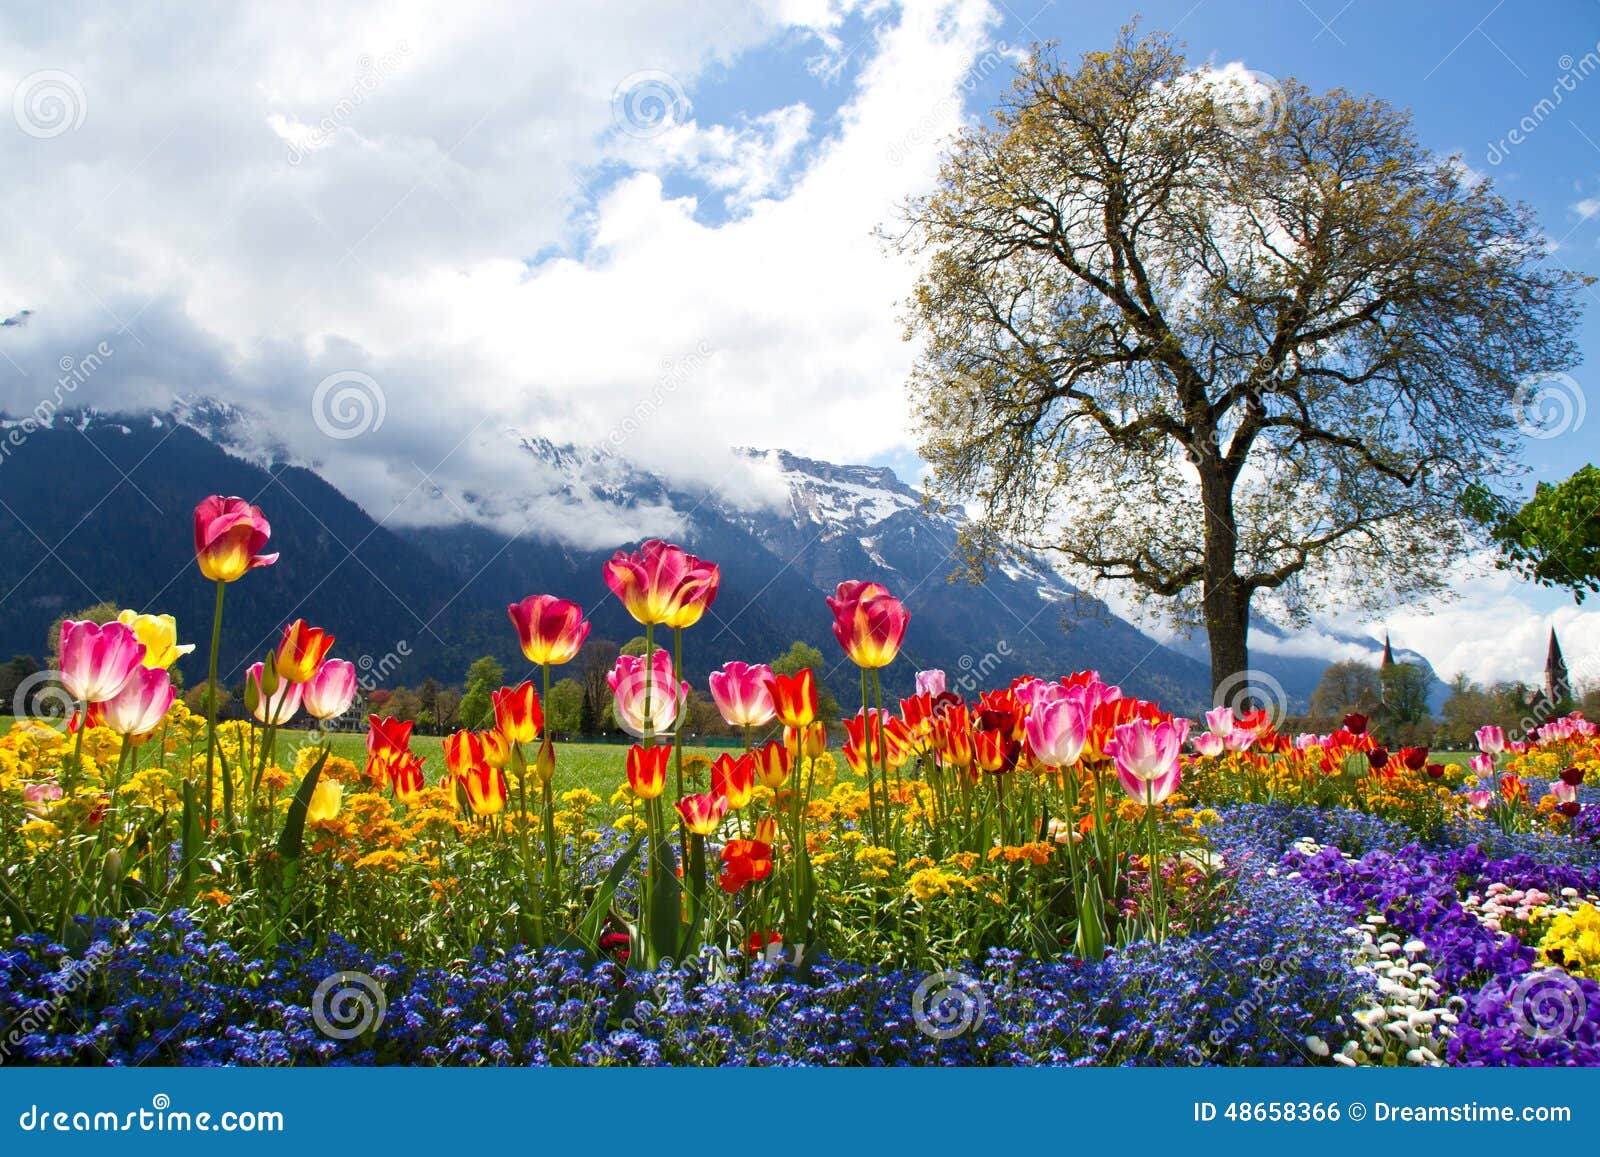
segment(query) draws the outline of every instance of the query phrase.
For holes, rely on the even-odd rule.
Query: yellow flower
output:
[[[892,849],[874,845],[865,845],[858,849],[855,855],[856,861],[869,870],[879,870],[891,868],[896,864],[896,856]]]
[[[343,786],[337,782],[319,778],[308,805],[306,813],[307,822],[312,822],[332,820],[338,815],[342,803],[343,793]]]
[[[371,869],[395,872],[407,862],[408,858],[404,852],[391,849],[380,849],[365,856],[356,861],[355,867],[359,869]]]
[[[960,881],[936,868],[925,868],[913,873],[907,882],[906,891],[921,903],[926,903],[938,897],[953,895]]]
[[[130,609],[119,612],[118,621],[131,628],[139,642],[143,643],[146,649],[142,662],[145,667],[165,669],[171,667],[178,659],[194,650],[194,644],[177,644],[177,630],[174,618],[169,614],[158,615],[140,614]]]
[[[231,902],[232,896],[218,889],[212,889],[200,894],[197,898],[202,901],[210,902],[219,907],[225,906]]]
[[[1542,957],[1550,963],[1560,966],[1573,975],[1600,979],[1600,909],[1586,902],[1573,912],[1560,914],[1552,921],[1539,946]]]

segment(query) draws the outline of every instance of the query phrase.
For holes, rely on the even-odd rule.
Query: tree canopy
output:
[[[1215,688],[1248,668],[1246,638],[1252,598],[1267,595],[1290,623],[1329,603],[1373,606],[1435,592],[1473,535],[1460,503],[1469,484],[1515,473],[1518,387],[1529,376],[1573,365],[1578,276],[1545,263],[1545,239],[1530,210],[1419,143],[1406,114],[1375,98],[1191,69],[1171,40],[1126,30],[1114,47],[1065,67],[1044,47],[1025,63],[991,123],[963,132],[945,159],[934,191],[906,205],[903,244],[926,262],[910,306],[909,331],[921,344],[911,383],[934,498],[977,507],[966,545],[977,569],[1012,543],[1058,552],[1072,568],[1155,600],[1174,621],[1206,625]]]

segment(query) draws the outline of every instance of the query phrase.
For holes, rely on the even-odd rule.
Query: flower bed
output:
[[[1212,710],[1203,729],[1083,672],[958,694],[937,670],[917,673],[915,694],[885,706],[879,672],[896,659],[910,615],[880,584],[846,582],[828,602],[841,648],[860,670],[861,708],[829,732],[814,675],[732,660],[707,681],[720,713],[746,740],[694,774],[680,743],[688,685],[674,656],[718,591],[717,567],[655,541],[607,565],[606,581],[644,628],[644,654],[620,657],[610,676],[616,720],[639,740],[618,754],[614,795],[568,785],[543,715],[552,669],[579,654],[589,627],[575,604],[540,594],[509,607],[509,619],[538,677],[494,692],[491,723],[443,739],[444,778],[430,783],[408,723],[372,717],[363,767],[312,738],[280,765],[278,734],[298,713],[325,720],[347,709],[356,683],[328,633],[296,620],[246,679],[252,723],[218,724],[176,702],[167,669],[186,649],[171,618],[125,612],[114,622],[64,624],[60,684],[80,708],[67,732],[26,721],[0,740],[0,1043],[6,1059],[59,1064],[1600,1064],[1600,856],[1594,823],[1600,744],[1593,724],[1570,715],[1515,743],[1486,727],[1470,769],[1448,767],[1415,746],[1390,752],[1359,715],[1328,735],[1283,736],[1263,711]],[[235,499],[211,498],[196,511],[197,560],[220,591],[271,561],[261,512]]]

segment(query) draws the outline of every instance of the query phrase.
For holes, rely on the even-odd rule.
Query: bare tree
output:
[[[970,561],[978,570],[1011,543],[1058,551],[1073,569],[1127,584],[1178,623],[1205,625],[1216,692],[1246,672],[1251,598],[1266,591],[1290,623],[1332,599],[1378,605],[1432,593],[1476,531],[1459,506],[1465,487],[1514,473],[1520,384],[1573,363],[1578,276],[1543,265],[1545,241],[1528,210],[1417,142],[1405,114],[1376,99],[1212,71],[1192,71],[1166,37],[1138,38],[1128,29],[1111,51],[1088,54],[1070,71],[1041,48],[1024,67],[991,124],[964,132],[946,158],[935,191],[906,205],[903,246],[927,261],[910,308],[910,331],[922,346],[912,383],[935,499],[974,502],[981,512],[967,532]]]

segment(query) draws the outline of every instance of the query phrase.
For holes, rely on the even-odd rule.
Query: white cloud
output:
[[[739,466],[730,445],[778,446],[831,459],[856,460],[904,451],[909,443],[904,383],[911,356],[897,318],[913,272],[871,235],[902,199],[928,185],[942,144],[967,114],[964,85],[998,21],[983,0],[905,5],[827,2],[648,4],[618,0],[589,6],[579,22],[564,7],[468,0],[445,11],[404,4],[281,4],[267,11],[140,12],[123,28],[97,6],[58,5],[0,39],[0,91],[44,67],[72,73],[88,103],[82,127],[49,139],[0,133],[0,316],[31,307],[35,316],[0,339],[0,406],[25,411],[48,392],[55,362],[109,335],[118,354],[73,400],[104,405],[150,404],[181,392],[219,395],[263,411],[275,434],[375,515],[430,522],[465,494],[525,489],[538,480],[506,455],[507,429],[580,444],[622,437],[622,453],[683,480],[718,482]],[[753,53],[793,51],[796,38],[828,61],[821,71],[848,84],[842,107],[824,123],[803,100],[706,119],[716,82]],[[370,375],[385,396],[382,429],[347,441],[323,438],[310,411],[316,383],[340,370]],[[615,120],[618,87],[636,76],[665,77],[684,97],[660,132],[640,135]],[[587,536],[622,532],[576,519]]]

